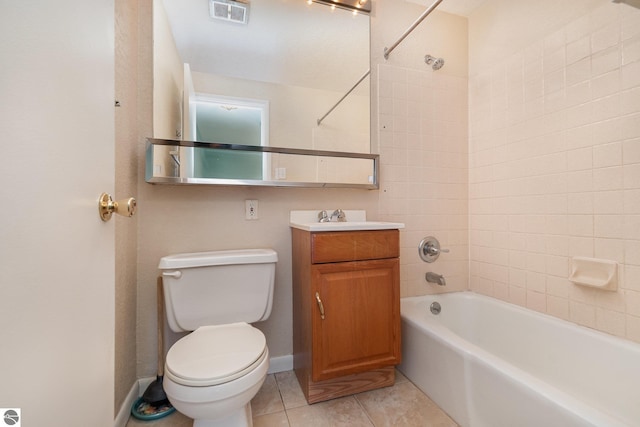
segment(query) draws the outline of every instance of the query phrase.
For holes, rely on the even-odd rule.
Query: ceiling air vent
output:
[[[246,3],[230,0],[209,0],[209,10],[211,18],[219,19],[242,24],[246,24],[248,20],[249,5]]]

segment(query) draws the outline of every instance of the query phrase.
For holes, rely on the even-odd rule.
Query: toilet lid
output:
[[[262,332],[246,323],[235,323],[226,325],[206,326],[202,327],[181,339],[172,346],[167,354],[165,366],[166,370],[165,374],[177,383],[190,386],[205,386],[219,384],[234,380],[253,370],[255,366],[261,362],[266,349],[266,340]]]

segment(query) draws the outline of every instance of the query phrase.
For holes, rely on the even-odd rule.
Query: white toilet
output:
[[[265,380],[269,364],[269,353],[263,333],[249,324],[269,318],[272,306],[277,253],[270,249],[250,249],[170,255],[161,259],[159,267],[162,271],[166,313],[169,326],[175,332],[194,331],[175,343],[167,353],[163,384],[167,397],[177,410],[194,419],[194,427],[234,426],[252,426],[250,401],[256,394]]]

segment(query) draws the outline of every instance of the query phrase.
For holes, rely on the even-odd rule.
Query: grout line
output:
[[[376,427],[374,420],[373,420],[368,412],[358,397],[359,394],[355,394],[357,395],[353,395],[353,396],[360,407],[370,422],[373,427]]]
[[[277,388],[279,393],[283,408],[286,420],[287,420],[287,425],[290,427],[291,423],[288,412],[288,408],[286,407],[285,400],[283,394],[281,390],[280,383],[277,376],[274,373],[274,380],[275,378]]]

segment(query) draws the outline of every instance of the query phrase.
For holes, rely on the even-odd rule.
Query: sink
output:
[[[375,221],[366,221],[366,211],[362,210],[345,210],[347,222],[326,222],[322,223],[318,222],[318,214],[322,209],[310,211],[291,211],[290,216],[290,227],[296,228],[307,231],[319,232],[326,231],[347,231],[370,230],[403,229],[405,225],[402,223]],[[330,216],[333,209],[326,209]]]

